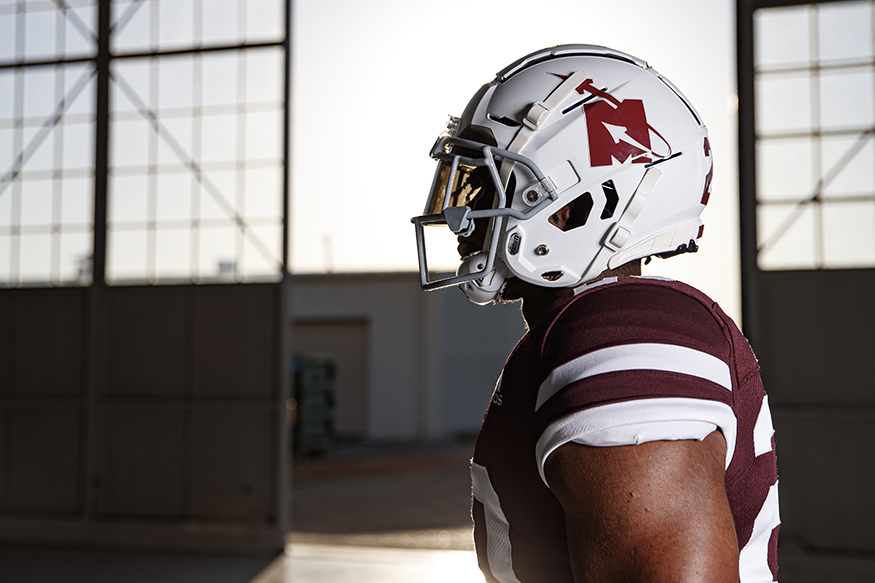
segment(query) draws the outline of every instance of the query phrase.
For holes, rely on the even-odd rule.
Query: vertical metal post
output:
[[[290,201],[291,135],[291,81],[292,73],[291,68],[292,64],[291,45],[292,23],[292,0],[286,0],[286,34],[284,42],[285,53],[284,118],[284,154],[283,177],[283,207],[282,262],[283,271],[287,272],[289,268],[290,239],[289,235],[290,213]]]
[[[109,84],[111,0],[98,0],[98,49],[95,64],[97,72],[95,139],[94,218],[94,241],[92,261],[92,281],[89,291],[85,318],[86,340],[84,354],[85,376],[82,415],[83,436],[82,441],[84,463],[83,474],[80,479],[83,487],[85,521],[93,521],[97,508],[97,495],[101,484],[96,482],[95,464],[97,436],[96,404],[100,362],[102,306],[105,297],[106,233],[107,188],[108,178],[109,106]]]
[[[736,5],[737,9],[737,55],[738,111],[738,145],[741,265],[742,269],[742,292],[741,296],[743,328],[749,338],[756,336],[757,312],[756,308],[755,279],[757,275],[756,205],[755,194],[755,168],[754,99],[753,12],[754,8],[752,0],[738,0]]]
[[[282,238],[282,271],[278,292],[279,296],[278,341],[278,361],[277,408],[275,418],[278,424],[279,442],[277,452],[278,459],[277,468],[279,475],[274,483],[278,484],[277,505],[278,516],[276,521],[280,545],[284,544],[285,533],[291,528],[290,520],[291,510],[291,479],[290,430],[286,403],[292,392],[290,366],[290,360],[292,353],[292,342],[291,283],[289,269],[289,248],[290,244],[289,229],[291,145],[291,70],[292,0],[286,0],[285,5],[286,28],[283,46],[285,50],[284,75],[284,132]]]
[[[98,50],[95,64],[97,69],[96,122],[95,151],[94,245],[93,250],[93,285],[100,286],[104,285],[106,258],[106,222],[108,171],[109,113],[110,35],[110,0],[99,0],[98,11]]]

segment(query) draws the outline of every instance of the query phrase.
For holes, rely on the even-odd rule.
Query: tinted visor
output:
[[[473,208],[473,201],[485,192],[494,193],[489,168],[485,166],[471,166],[459,163],[454,174],[452,170],[452,163],[448,161],[440,161],[425,210],[426,215],[441,214],[445,208],[469,206]]]

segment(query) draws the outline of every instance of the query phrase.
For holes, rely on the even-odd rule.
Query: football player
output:
[[[511,64],[480,89],[430,150],[438,164],[423,216],[414,217],[423,289],[459,286],[471,301],[482,304],[520,299],[529,330],[507,360],[482,425],[472,462],[474,535],[479,564],[488,581],[527,583],[636,581],[756,583],[776,581],[779,523],[776,462],[771,416],[754,354],[736,325],[711,299],[685,283],[641,275],[640,260],[697,251],[704,227],[699,217],[711,194],[712,158],[706,129],[694,107],[675,86],[640,59],[600,46],[566,45],[540,50]],[[461,264],[454,276],[432,280],[427,266],[424,227],[441,225],[458,235]]]

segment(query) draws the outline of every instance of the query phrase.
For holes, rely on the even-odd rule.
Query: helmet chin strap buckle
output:
[[[466,297],[473,303],[483,305],[496,301],[500,296],[506,283],[511,274],[507,267],[499,260],[495,260],[492,271],[486,272],[482,278],[463,282],[459,287]],[[463,260],[456,274],[461,275],[476,272],[486,268],[486,253],[479,252]]]
[[[631,230],[626,227],[619,222],[616,222],[608,232],[605,238],[604,245],[613,251],[619,251],[628,241],[632,233]]]

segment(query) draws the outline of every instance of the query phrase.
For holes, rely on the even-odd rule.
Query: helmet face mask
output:
[[[430,155],[439,162],[423,215],[412,219],[416,226],[422,287],[429,290],[458,284],[476,304],[498,299],[506,277],[517,277],[540,287],[573,287],[591,280],[604,271],[638,258],[695,249],[702,225],[699,216],[709,195],[711,162],[706,130],[693,109],[679,91],[641,61],[609,49],[584,45],[566,45],[534,53],[507,68],[475,95],[460,118],[452,119],[448,133],[437,140]],[[464,259],[457,275],[429,282],[423,228],[427,225],[445,225],[462,238],[469,237],[479,249],[475,260]]]

